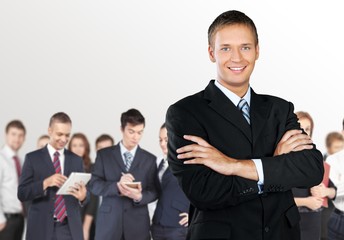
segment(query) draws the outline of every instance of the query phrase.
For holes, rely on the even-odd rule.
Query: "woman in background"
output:
[[[86,136],[82,133],[75,133],[71,138],[68,147],[69,150],[73,152],[79,156],[83,159],[83,165],[85,173],[91,173],[92,169],[92,164],[90,156],[90,145],[88,140]],[[98,202],[97,197],[91,194],[90,200],[86,206],[81,209],[81,214],[83,225],[84,240],[93,240],[95,231],[94,220],[95,215],[97,210]]]
[[[319,240],[321,235],[321,215],[323,200],[324,197],[327,197],[332,200],[335,196],[335,187],[328,187],[321,183],[321,184],[310,189],[306,189],[296,188],[292,189],[294,195],[294,199],[299,211],[301,219],[300,224],[301,236],[301,240]],[[314,124],[313,120],[309,113],[300,111],[296,113],[301,127],[311,138],[313,132]]]

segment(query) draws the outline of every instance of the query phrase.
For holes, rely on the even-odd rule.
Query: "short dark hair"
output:
[[[160,126],[160,130],[166,128],[166,123],[163,123],[161,127]]]
[[[56,113],[50,118],[49,127],[51,127],[53,123],[57,122],[62,123],[68,123],[72,124],[72,122],[70,118],[66,113],[62,112],[58,112]]]
[[[123,130],[128,123],[133,125],[134,126],[142,124],[145,125],[145,119],[141,113],[136,109],[134,109],[132,108],[127,111],[123,113],[122,112],[121,119],[121,127]]]
[[[97,145],[99,142],[107,141],[111,141],[112,145],[114,145],[114,140],[110,135],[106,134],[101,134],[96,140],[95,144]]]
[[[340,141],[344,141],[344,137],[341,133],[337,132],[331,132],[327,134],[325,142],[326,142],[326,147],[329,148],[330,148],[333,142],[337,140]]]
[[[9,132],[10,128],[16,128],[24,131],[24,134],[26,134],[26,130],[24,124],[19,120],[14,120],[10,121],[7,125],[5,130],[6,134]]]
[[[215,36],[216,32],[226,26],[232,25],[239,24],[245,25],[251,29],[254,34],[255,38],[255,42],[257,46],[258,44],[258,35],[256,27],[253,21],[253,20],[243,13],[239,11],[235,10],[232,10],[224,12],[217,17],[208,28],[208,44],[211,45],[213,44],[214,34]]]

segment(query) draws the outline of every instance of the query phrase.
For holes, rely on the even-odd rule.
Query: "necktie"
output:
[[[125,166],[127,172],[130,168],[131,164],[133,160],[133,156],[130,152],[126,152],[124,153],[125,161]]]
[[[167,167],[167,163],[165,159],[162,159],[161,163],[159,164],[158,171],[158,175],[160,182],[162,181],[162,177]]]
[[[238,106],[237,106],[238,108],[242,113],[248,123],[250,124],[250,117],[249,110],[249,106],[245,99],[241,99],[239,102]]]
[[[56,197],[54,205],[54,214],[58,221],[61,222],[65,219],[67,215],[66,208],[64,200],[63,195],[56,195]],[[61,167],[59,157],[59,152],[55,152],[54,155],[53,163],[55,170],[56,173],[61,173]]]
[[[13,156],[13,159],[15,163],[17,173],[18,179],[20,177],[21,173],[21,168],[19,158],[17,156]]]

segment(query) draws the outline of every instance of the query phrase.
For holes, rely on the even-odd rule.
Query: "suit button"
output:
[[[266,233],[269,232],[270,228],[269,230],[269,227],[265,227],[264,230]]]

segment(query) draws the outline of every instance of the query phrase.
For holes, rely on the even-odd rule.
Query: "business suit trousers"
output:
[[[151,228],[151,231],[153,240],[185,240],[186,238],[187,232],[187,228],[185,227],[165,227],[160,225],[154,224],[153,224]]]
[[[6,225],[6,227],[1,231],[0,232],[0,240],[22,240],[22,238],[24,227],[24,218],[22,214],[5,214],[7,220]]]
[[[54,229],[53,236],[52,240],[73,240],[70,229],[69,228],[67,220],[62,223],[58,222],[54,222]]]
[[[344,212],[342,212],[335,208],[331,215],[329,220],[328,223],[328,240],[344,240]]]
[[[321,212],[315,212],[311,211],[313,212],[301,212],[300,215],[301,219],[300,223],[301,239],[302,240],[320,240],[321,222]]]

